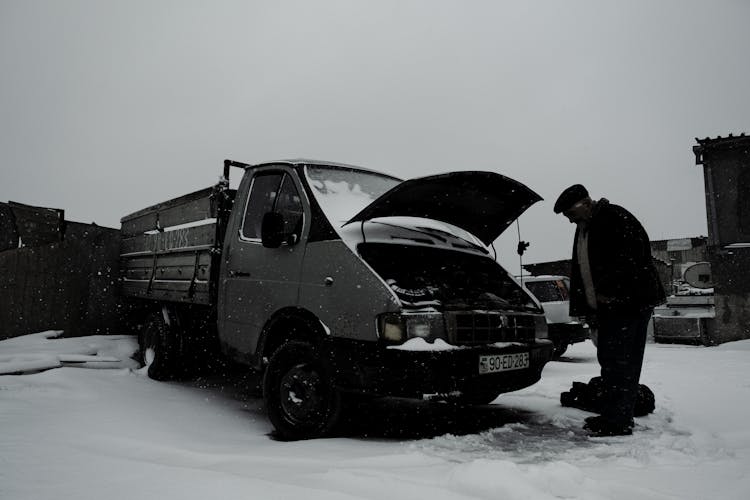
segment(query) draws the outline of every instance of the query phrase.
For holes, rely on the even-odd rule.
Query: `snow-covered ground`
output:
[[[561,361],[548,363],[541,382],[525,390],[501,396],[493,405],[464,409],[442,404],[393,400],[371,403],[343,427],[341,437],[299,442],[274,441],[260,398],[245,395],[246,378],[215,379],[186,383],[152,382],[128,356],[136,347],[133,337],[121,336],[56,339],[50,331],[0,342],[0,425],[0,499],[13,500],[212,499],[504,499],[750,499],[750,340],[710,348],[648,344],[643,379],[657,394],[657,412],[637,420],[636,432],[630,437],[588,438],[579,428],[587,412],[559,407],[559,395],[574,380],[586,381],[597,373],[594,346],[589,342],[572,346]]]

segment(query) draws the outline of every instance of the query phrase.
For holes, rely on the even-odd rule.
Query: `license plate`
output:
[[[485,374],[529,368],[529,352],[522,353],[505,354],[495,355],[481,355],[479,358],[479,374]]]

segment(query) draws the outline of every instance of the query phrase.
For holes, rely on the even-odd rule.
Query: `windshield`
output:
[[[554,279],[556,280],[542,281],[528,281],[524,283],[527,289],[541,302],[551,302],[568,300],[568,293],[566,285],[564,281],[560,279]]]
[[[401,182],[400,180],[381,174],[341,167],[325,166],[307,166],[305,170],[308,182],[316,199],[331,223],[339,227],[350,219],[377,198]]]

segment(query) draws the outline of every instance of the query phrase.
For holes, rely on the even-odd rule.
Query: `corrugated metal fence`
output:
[[[117,329],[119,309],[116,293],[118,274],[119,230],[92,225],[61,221],[61,227],[57,241],[10,249],[0,250],[0,339],[51,329],[65,330],[65,336],[114,333]],[[6,233],[4,240],[12,241]]]

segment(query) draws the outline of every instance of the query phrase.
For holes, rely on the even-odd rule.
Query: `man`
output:
[[[648,235],[636,218],[623,207],[609,203],[606,199],[592,200],[584,186],[576,184],[563,191],[554,205],[554,212],[563,214],[572,223],[577,224],[572,255],[570,302],[570,316],[587,316],[598,328],[597,354],[604,391],[603,409],[600,416],[587,418],[584,427],[592,436],[632,435],[634,408],[643,360],[648,324],[654,306],[665,301],[665,293],[652,259]]]

